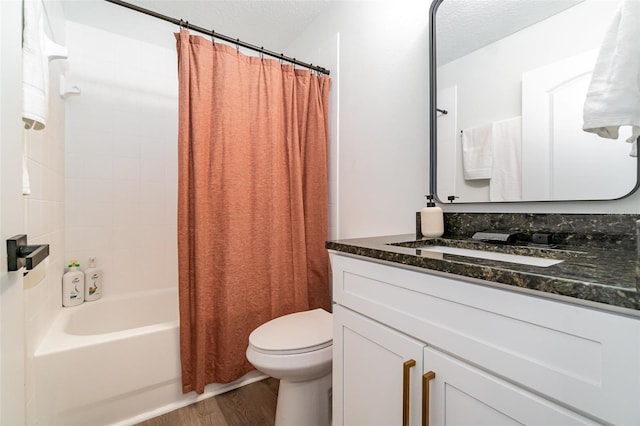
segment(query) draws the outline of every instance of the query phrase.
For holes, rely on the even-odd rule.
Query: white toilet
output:
[[[272,377],[280,380],[275,421],[276,426],[329,426],[331,422],[330,410],[332,355],[332,314],[320,308],[314,310],[295,313],[276,318],[256,328],[249,336],[249,345],[246,352],[247,359],[258,370]]]

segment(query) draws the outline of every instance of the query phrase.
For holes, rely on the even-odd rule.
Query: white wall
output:
[[[21,137],[21,78],[22,74],[21,53],[21,1],[0,1],[0,46],[2,53],[0,60],[0,232],[3,246],[6,239],[24,231],[24,207],[20,191],[21,161],[22,146]],[[8,272],[6,250],[0,250],[0,424],[13,425],[25,424],[25,374],[24,297],[22,287],[23,280],[20,272]]]
[[[413,232],[416,228],[413,216],[424,204],[424,196],[427,192],[428,134],[428,1],[374,1],[370,2],[336,2],[333,8],[319,17],[288,50],[288,55],[306,58],[311,53],[313,63],[334,65],[333,52],[317,48],[339,36],[338,68],[332,69],[333,87],[339,86],[338,99],[333,99],[330,108],[337,113],[337,140],[332,139],[331,175],[332,229],[337,237],[344,238]]]
[[[177,62],[173,32],[166,32],[166,48],[69,21],[67,25],[67,40],[69,55],[68,85],[80,87],[82,95],[69,97],[66,102],[66,253],[65,260],[77,258],[83,268],[88,266],[88,257],[95,256],[104,273],[104,295],[124,292],[177,286],[176,200],[177,196]],[[144,23],[151,19],[142,15],[135,15],[140,21],[139,31],[144,32]]]

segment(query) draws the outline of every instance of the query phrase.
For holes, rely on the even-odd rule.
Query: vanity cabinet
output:
[[[432,425],[476,424],[590,424],[607,423],[623,425],[640,424],[640,319],[485,285],[481,282],[462,281],[461,277],[411,269],[331,252],[334,307],[334,347],[333,420],[335,425],[402,424],[403,408],[408,406],[408,424],[421,424],[424,409]],[[436,376],[425,380],[429,398],[423,409],[423,374],[433,371]],[[406,368],[405,362],[413,359],[416,365]],[[402,400],[406,382],[409,394]]]
[[[340,306],[334,306],[334,352],[334,378],[341,377],[340,386],[333,385],[333,413],[335,425],[402,425],[403,412],[408,415],[414,425],[420,414],[418,410],[420,402],[420,379],[421,375],[424,343],[375,322]],[[336,346],[336,339],[341,343]]]

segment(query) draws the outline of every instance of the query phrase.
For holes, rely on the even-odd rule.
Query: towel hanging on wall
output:
[[[490,201],[522,201],[522,117],[518,116],[510,119],[503,120],[493,123],[493,165],[492,174],[490,182]]]
[[[48,114],[49,74],[49,60],[67,58],[67,49],[55,43],[46,36],[44,29],[44,11],[42,0],[24,0],[23,55],[23,119],[26,129],[40,130],[45,128]]]
[[[466,180],[491,179],[493,159],[492,150],[492,124],[488,124],[472,128],[461,131],[462,143],[463,171],[465,181]]]
[[[621,4],[604,38],[594,69],[590,86],[588,90],[583,112],[584,123],[583,130],[594,133],[604,138],[617,139],[620,126],[632,126],[632,136],[626,140],[633,145],[630,155],[637,156],[637,140],[640,135],[640,24],[640,1],[624,0]]]

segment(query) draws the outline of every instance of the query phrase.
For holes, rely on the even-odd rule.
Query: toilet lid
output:
[[[249,342],[252,347],[259,352],[280,353],[301,353],[313,351],[332,345],[332,315],[323,309],[319,308],[314,310],[294,313],[276,318],[256,328],[249,336]]]

